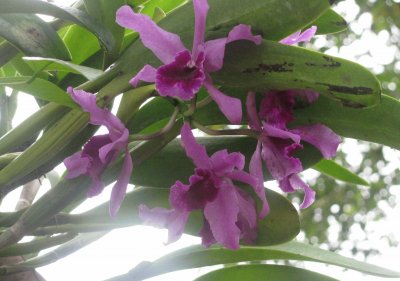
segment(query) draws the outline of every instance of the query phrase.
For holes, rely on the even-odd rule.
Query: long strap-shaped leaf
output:
[[[381,91],[380,83],[372,73],[363,67],[353,62],[294,46],[288,46],[272,41],[264,40],[260,46],[243,42],[234,43],[227,50],[224,62],[224,68],[215,74],[216,81],[223,85],[237,88],[264,90],[269,89],[278,90],[301,89],[310,89],[338,100],[348,107],[359,107],[372,106],[379,103]]]
[[[335,265],[355,270],[373,275],[387,277],[400,277],[400,273],[386,269],[377,266],[341,256],[337,254],[302,243],[292,241],[284,244],[266,247],[247,247],[243,246],[240,250],[233,251],[217,247],[206,248],[199,246],[188,247],[169,254],[153,262],[143,263],[138,266],[125,275],[109,279],[109,281],[138,281],[158,275],[178,270],[223,264],[235,263],[249,261],[280,260],[291,260],[312,261]]]
[[[69,7],[61,7],[44,1],[36,0],[1,0],[1,6],[0,13],[32,13],[43,14],[70,21],[84,27],[96,35],[107,50],[112,51],[115,45],[113,37],[110,31],[109,31],[99,24],[86,13],[77,9]],[[35,56],[41,56],[46,57],[45,55],[36,54]]]
[[[65,60],[69,60],[70,58],[68,51],[63,42],[55,30],[41,19],[35,15],[25,14],[1,14],[1,10],[3,9],[3,3],[1,3],[0,18],[0,36],[3,37],[12,44],[19,49],[26,55],[31,56],[37,56],[55,58]]]
[[[339,281],[331,277],[307,270],[294,267],[279,265],[253,264],[249,265],[229,266],[218,270],[212,271],[194,280],[195,281],[218,281],[222,280],[237,281],[249,280],[254,281],[291,281],[296,280],[319,281]]]

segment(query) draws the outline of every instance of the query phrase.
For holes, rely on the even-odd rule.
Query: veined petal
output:
[[[228,37],[212,40],[205,42],[205,50],[206,58],[204,64],[206,72],[214,72],[219,70],[222,68],[226,45],[231,42],[239,40],[247,40],[259,45],[262,39],[259,35],[256,36],[252,35],[250,26],[242,24],[236,26],[229,32]]]
[[[212,169],[214,173],[218,174],[223,177],[225,173],[233,171],[236,168],[240,170],[244,168],[245,163],[245,159],[244,155],[238,152],[229,153],[226,149],[215,152],[211,157]]]
[[[301,139],[301,137],[297,134],[293,132],[286,130],[281,129],[274,126],[272,126],[267,123],[263,125],[264,133],[270,137],[273,137],[283,139],[290,139],[294,142],[298,144],[300,143]]]
[[[204,146],[201,145],[197,143],[195,137],[194,137],[189,124],[188,123],[184,123],[181,130],[181,140],[187,156],[192,159],[192,160],[196,166],[196,167],[206,169],[210,168],[211,163]]]
[[[90,164],[90,159],[87,157],[82,157],[82,152],[80,151],[68,157],[64,160],[64,164],[66,167],[68,172],[66,176],[65,175],[65,179],[71,179],[87,173],[87,170]]]
[[[124,161],[121,172],[112,190],[110,201],[110,216],[115,217],[118,211],[125,196],[126,191],[129,181],[132,172],[133,166],[131,155],[130,155],[128,150],[126,148],[125,152]]]
[[[113,139],[118,138],[122,132],[125,128],[124,124],[120,121],[118,117],[114,116],[109,110],[98,107],[96,101],[96,97],[94,94],[70,87],[68,87],[67,92],[71,95],[72,99],[80,105],[83,111],[90,113],[90,123],[96,125],[102,125],[106,126],[110,133],[110,138]]]
[[[240,99],[231,97],[224,94],[216,88],[214,86],[212,83],[211,78],[208,77],[204,82],[205,87],[212,98],[217,104],[221,111],[232,124],[240,124],[242,119],[242,107]]]
[[[261,145],[262,146],[260,141],[258,141],[256,149],[251,158],[249,166],[249,173],[255,177],[257,181],[256,185],[252,185],[253,188],[256,193],[262,202],[262,207],[261,211],[259,215],[260,219],[264,218],[269,212],[270,210],[268,202],[266,197],[264,185],[264,179],[262,167],[261,149]]]
[[[239,249],[240,230],[236,224],[238,217],[239,210],[237,197],[235,187],[230,183],[225,182],[219,189],[218,195],[213,202],[207,204],[204,210],[205,219],[209,222],[213,235],[217,241],[227,248],[232,249]]]
[[[317,26],[313,26],[303,32],[299,31],[298,31],[291,35],[281,40],[280,43],[287,45],[293,45],[300,42],[309,42],[315,34],[317,30]]]
[[[151,83],[154,83],[156,80],[156,75],[157,69],[149,65],[145,65],[129,82],[133,87],[137,87],[139,81],[143,81]]]
[[[310,206],[315,200],[315,191],[310,188],[307,184],[302,181],[300,177],[296,174],[290,176],[289,181],[293,188],[298,189],[303,189],[304,191],[304,198],[302,203],[300,206],[300,208],[306,208]]]
[[[202,229],[200,230],[199,234],[202,238],[202,245],[206,247],[210,247],[212,244],[216,243],[215,237],[213,235],[209,224],[207,220],[205,218],[204,221]]]
[[[127,4],[118,9],[116,16],[116,22],[120,25],[138,32],[143,45],[149,49],[165,64],[170,63],[174,58],[177,53],[186,49],[182,43],[179,36],[164,30],[156,25],[148,15],[135,13]]]
[[[334,157],[336,154],[338,146],[341,142],[340,137],[334,133],[331,129],[321,124],[297,127],[291,131],[295,133],[300,135],[301,139],[313,145],[318,148],[324,157],[328,159]]]
[[[262,128],[262,126],[258,116],[256,105],[256,102],[255,93],[251,91],[251,92],[248,93],[246,100],[246,106],[247,110],[248,122],[250,126],[250,128],[259,132],[261,132]]]
[[[267,137],[262,139],[262,150],[261,154],[264,161],[269,171],[273,177],[277,180],[281,180],[290,175],[296,173],[301,172],[303,169],[300,160],[289,155],[291,145],[285,141],[278,138],[276,142]]]
[[[119,151],[123,149],[127,145],[128,141],[129,133],[128,129],[124,129],[123,133],[121,134],[119,138],[103,146],[99,149],[99,156],[100,160],[104,163],[108,163],[111,162],[118,152]]]
[[[202,46],[204,42],[204,36],[206,23],[206,19],[209,7],[208,4],[207,0],[193,0],[194,11],[195,15],[195,23],[194,36],[192,54],[193,58],[197,57],[199,49],[199,46]]]

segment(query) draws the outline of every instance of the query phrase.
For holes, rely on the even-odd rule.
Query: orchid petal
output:
[[[87,192],[87,197],[93,197],[98,195],[103,191],[104,187],[104,185],[100,178],[100,175],[95,174],[91,174],[93,175],[90,175],[92,182]]]
[[[116,22],[120,25],[138,32],[143,45],[152,51],[164,64],[169,63],[173,60],[176,54],[186,49],[182,43],[179,36],[164,30],[156,25],[148,15],[135,13],[127,4],[118,9],[116,15]]]
[[[193,58],[197,57],[199,49],[199,46],[202,46],[204,42],[204,36],[206,24],[206,19],[209,7],[207,1],[208,0],[193,0],[194,11],[195,15],[195,23],[194,36],[192,54]]]
[[[315,34],[317,30],[317,26],[313,26],[303,32],[299,31],[298,31],[291,35],[281,40],[280,43],[287,45],[293,45],[300,42],[309,42]]]
[[[209,78],[204,81],[204,85],[208,92],[212,98],[217,104],[220,109],[227,119],[233,124],[240,124],[242,119],[242,107],[240,99],[231,97],[224,94],[212,85],[211,79]]]
[[[203,168],[205,169],[210,168],[211,163],[204,146],[201,145],[197,143],[195,138],[188,123],[184,123],[181,130],[181,140],[187,156],[192,159],[192,160],[196,166],[196,167]]]
[[[64,160],[64,164],[66,167],[68,172],[66,176],[65,175],[65,179],[71,179],[87,173],[87,170],[90,164],[90,159],[87,157],[82,157],[82,152],[80,151],[68,157]]]
[[[131,172],[132,174],[133,165],[131,155],[130,155],[128,150],[126,148],[125,152],[124,161],[121,172],[114,187],[113,187],[110,199],[110,213],[111,217],[115,217],[118,211],[125,196],[126,190],[129,183]]]
[[[107,163],[111,162],[116,155],[118,151],[123,149],[127,145],[128,141],[129,133],[128,129],[124,129],[123,133],[122,134],[118,139],[107,144],[103,146],[99,149],[99,158],[103,163]]]
[[[70,94],[74,101],[78,103],[81,107],[83,111],[90,113],[90,123],[96,125],[102,125],[106,126],[110,133],[111,140],[112,139],[118,138],[122,131],[125,127],[118,117],[114,116],[109,110],[98,107],[96,101],[96,96],[91,93],[82,90],[76,89],[71,88],[73,87],[68,87],[67,91]]]
[[[277,141],[274,141],[269,138],[262,138],[262,151],[261,155],[269,171],[273,177],[277,180],[281,180],[290,175],[296,173],[301,172],[303,169],[300,160],[296,158],[290,156],[289,152],[290,153],[293,148],[289,145],[283,140],[278,139]]]
[[[248,122],[251,128],[259,132],[263,131],[262,130],[262,126],[260,120],[259,121],[256,105],[256,97],[254,92],[249,92],[246,99],[246,106],[247,110]]]
[[[272,126],[267,123],[263,126],[265,134],[270,137],[273,137],[283,139],[290,139],[297,144],[299,144],[301,140],[301,137],[297,134],[293,132],[287,130],[283,130],[274,126]]]
[[[202,245],[206,247],[210,247],[212,244],[216,243],[215,237],[213,235],[211,230],[210,225],[206,219],[204,219],[203,227],[202,228],[199,233],[199,234],[202,238]]]
[[[239,215],[241,218],[239,222],[242,221],[246,221],[249,228],[255,228],[257,224],[257,218],[255,204],[254,200],[248,194],[241,190],[237,188],[236,193],[238,201],[239,211]]]
[[[237,197],[235,187],[230,183],[225,182],[224,184],[220,186],[218,194],[214,201],[207,204],[204,209],[204,213],[205,217],[209,223],[213,235],[217,241],[227,248],[232,249],[239,249],[240,230],[236,224],[238,217],[239,210]]]
[[[182,211],[188,211],[188,206],[186,198],[187,193],[189,190],[190,186],[186,185],[179,181],[175,181],[177,182],[170,188],[169,201],[172,207],[177,210]],[[192,181],[195,181],[195,178],[199,176],[195,175],[192,175],[191,178],[193,177]]]
[[[296,188],[300,188],[304,190],[304,197],[303,201],[300,206],[301,209],[306,208],[310,206],[315,200],[315,191],[310,188],[307,184],[303,182],[297,174],[291,176],[290,179],[291,184]]]
[[[252,185],[254,190],[262,202],[262,207],[261,211],[259,215],[260,219],[264,218],[269,212],[270,210],[268,202],[266,197],[264,185],[264,177],[262,168],[261,149],[261,143],[260,140],[257,144],[257,145],[256,149],[251,158],[249,166],[249,173],[255,177],[257,181],[256,185]]]
[[[334,133],[331,129],[321,124],[297,127],[291,131],[297,134],[299,134],[302,139],[303,140],[313,145],[318,148],[324,157],[328,159],[334,157],[336,153],[338,146],[341,142],[340,137]]]
[[[245,162],[245,156],[240,153],[237,152],[229,153],[226,149],[215,152],[211,157],[212,169],[216,174],[223,174],[231,171],[236,168],[241,170],[244,168]]]
[[[252,35],[250,26],[242,24],[236,26],[229,32],[228,37],[212,40],[205,42],[205,50],[206,58],[204,64],[205,70],[209,73],[217,71],[221,69],[223,65],[223,61],[225,53],[225,48],[228,43],[239,40],[247,40],[252,42],[258,45],[261,43],[261,36],[257,35],[257,36]]]
[[[156,80],[156,75],[157,69],[149,65],[145,65],[129,82],[133,87],[137,87],[139,81],[143,81],[151,83],[154,83]]]

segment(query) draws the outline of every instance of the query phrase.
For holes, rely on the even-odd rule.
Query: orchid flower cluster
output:
[[[139,208],[139,216],[145,224],[168,229],[168,243],[178,240],[183,233],[190,213],[196,210],[201,210],[204,218],[200,234],[203,246],[209,246],[217,242],[229,249],[238,249],[241,241],[252,244],[257,236],[257,222],[269,214],[269,206],[265,193],[262,161],[284,192],[292,192],[297,189],[303,189],[305,194],[301,208],[308,207],[314,200],[315,192],[297,176],[303,169],[300,160],[292,154],[303,147],[300,141],[305,141],[317,147],[326,159],[335,155],[340,139],[333,131],[321,124],[291,128],[288,124],[294,119],[293,114],[296,98],[302,98],[312,103],[319,95],[309,91],[292,90],[283,92],[269,91],[265,95],[258,110],[256,106],[256,94],[252,92],[248,93],[246,105],[249,127],[258,137],[258,142],[250,161],[249,172],[245,171],[245,156],[238,152],[218,151],[209,157],[204,146],[197,143],[190,126],[190,122],[185,122],[181,130],[181,142],[187,156],[192,160],[196,167],[187,184],[178,181],[171,187],[169,201],[172,209],[158,208],[151,209],[142,204]],[[146,15],[136,13],[128,6],[121,7],[117,12],[116,19],[117,23],[138,33],[142,42],[163,64],[157,68],[146,64],[129,82],[135,88],[140,81],[155,83],[155,88],[161,97],[167,97],[185,101],[193,100],[200,88],[204,87],[223,113],[232,124],[242,124],[242,105],[240,100],[222,93],[213,83],[211,74],[222,68],[226,44],[239,40],[246,40],[257,44],[261,44],[261,36],[252,34],[250,26],[240,24],[234,27],[225,38],[205,41],[206,19],[209,7],[206,0],[193,0],[195,16],[195,27],[192,50],[188,50],[177,35],[160,28]],[[84,146],[82,151],[70,156],[64,162],[68,170],[67,179],[83,175],[89,176],[93,182],[88,191],[88,196],[94,196],[102,192],[104,186],[101,180],[101,176],[106,167],[116,159],[120,153],[124,153],[124,161],[120,175],[113,189],[110,201],[110,214],[115,217],[123,200],[133,167],[128,148],[129,131],[119,119],[108,110],[97,107],[95,95],[80,90],[69,88],[68,92],[84,111],[90,113],[90,123],[96,125],[104,125],[110,133],[92,137]],[[281,43],[289,45],[310,40],[317,28],[313,27],[303,33],[298,32],[282,40]],[[247,192],[238,186],[238,182],[252,187],[258,198],[254,198]],[[261,208],[257,209],[256,200],[261,202]]]

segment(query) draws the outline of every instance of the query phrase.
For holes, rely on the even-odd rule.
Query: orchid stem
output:
[[[211,129],[201,124],[194,120],[191,120],[191,124],[203,132],[209,135],[217,136],[226,135],[240,135],[252,137],[258,139],[258,135],[255,131],[248,129],[231,129],[217,130]]]
[[[179,112],[180,112],[178,105],[177,107],[176,105],[175,109],[168,122],[162,129],[154,133],[145,135],[135,134],[130,136],[129,139],[130,142],[135,141],[151,140],[163,135],[171,130],[174,125]]]

